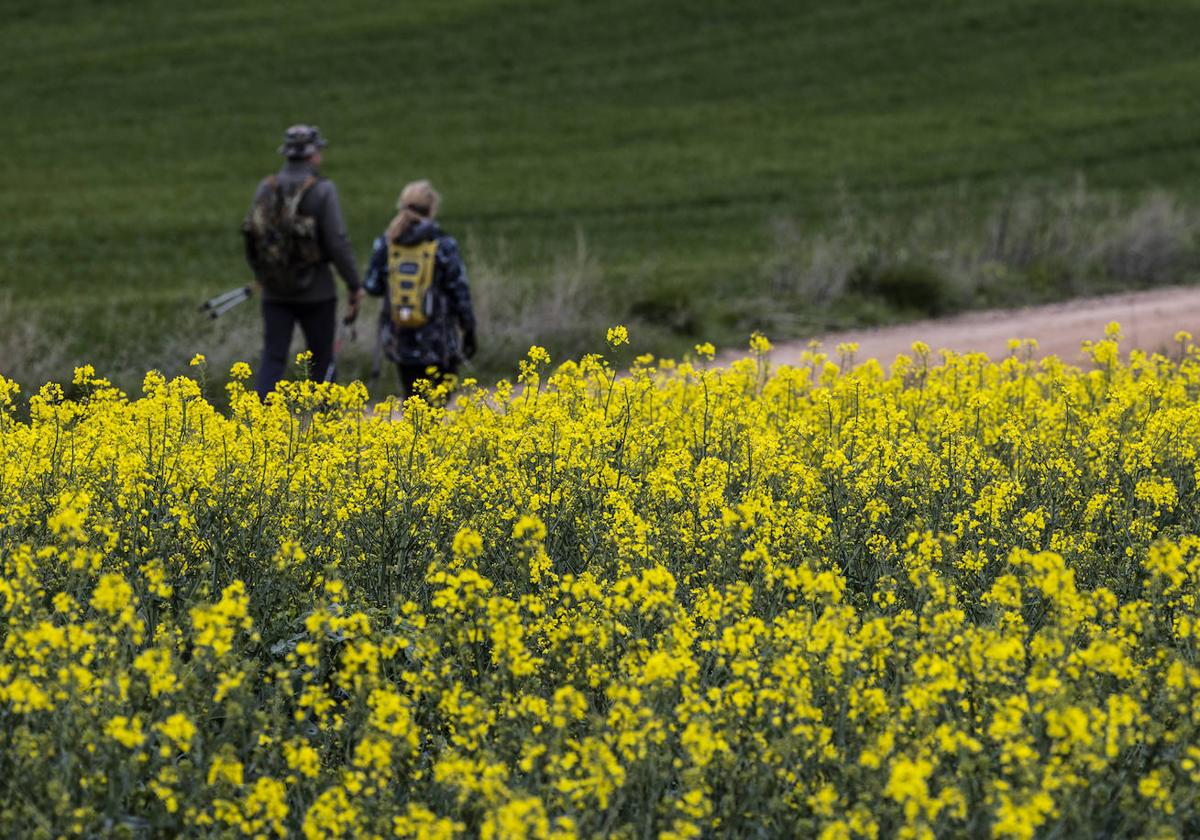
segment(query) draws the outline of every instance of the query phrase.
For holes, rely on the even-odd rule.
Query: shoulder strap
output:
[[[316,176],[310,174],[301,185],[289,200],[288,205],[288,210],[290,214],[294,215],[298,214],[299,205],[304,195],[318,180]]]
[[[261,204],[276,202],[279,200],[279,189],[277,177],[273,174],[264,177],[260,185],[260,192],[256,193],[255,204]]]
[[[437,256],[440,249],[440,235],[420,244],[420,253],[423,263],[428,263],[430,275],[429,284],[440,294],[444,294],[442,279],[439,272]]]

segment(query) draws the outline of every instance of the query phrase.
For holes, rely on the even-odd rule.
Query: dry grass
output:
[[[885,296],[888,304],[904,309],[906,290],[919,309],[929,310],[930,283],[939,285],[941,311],[983,306],[1030,303],[1122,289],[1136,289],[1193,282],[1200,268],[1200,253],[1197,248],[1200,214],[1164,192],[1151,192],[1129,203],[1092,192],[1081,178],[1066,190],[1020,189],[994,202],[982,213],[968,194],[899,222],[884,224],[843,198],[837,218],[823,231],[808,232],[790,217],[772,221],[772,247],[761,266],[772,293],[827,312],[855,294]]]
[[[1098,255],[1110,276],[1122,277],[1139,286],[1151,287],[1174,282],[1197,268],[1197,220],[1190,210],[1181,206],[1174,197],[1160,191],[1151,194],[1129,214],[1115,219]]]
[[[554,353],[575,352],[590,341],[594,347],[602,340],[605,330],[621,314],[610,300],[606,300],[604,271],[589,250],[584,232],[577,228],[574,247],[555,256],[545,271],[529,276],[517,276],[503,242],[485,243],[473,238],[468,241],[470,263],[468,267],[477,319],[480,326],[480,354],[476,365],[487,368],[507,368],[526,353],[531,344],[542,344]]]
[[[14,304],[12,293],[0,294],[0,324],[4,325],[0,333],[0,374],[13,376],[20,371],[20,383],[26,387],[34,383],[44,383],[59,376],[67,364],[62,342],[58,338],[60,331],[46,329],[50,325],[42,323],[43,319],[27,317],[24,309],[19,310]]]

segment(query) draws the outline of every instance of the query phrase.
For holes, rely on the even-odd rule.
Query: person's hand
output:
[[[344,319],[345,324],[353,323],[357,318],[361,302],[365,294],[364,289],[360,287],[350,293],[348,300],[347,313]]]
[[[472,329],[464,332],[462,345],[463,354],[466,359],[472,359],[476,353],[477,349],[476,332]]]

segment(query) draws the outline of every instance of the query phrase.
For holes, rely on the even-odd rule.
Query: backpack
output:
[[[242,229],[246,242],[247,258],[258,280],[268,291],[285,295],[303,292],[311,281],[311,272],[304,270],[324,261],[317,237],[316,218],[299,214],[299,205],[304,195],[318,180],[311,174],[294,193],[288,196],[274,175],[268,178],[266,189],[243,220]]]
[[[388,301],[392,324],[398,328],[410,329],[423,326],[433,318],[435,313],[435,290],[433,284],[437,239],[410,245],[390,243],[388,254]]]

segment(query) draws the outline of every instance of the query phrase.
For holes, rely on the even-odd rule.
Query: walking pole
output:
[[[373,387],[377,382],[381,374],[383,357],[384,335],[384,331],[385,327],[379,326],[376,330],[376,340],[372,360],[372,365],[370,371],[369,380]]]
[[[225,313],[251,297],[251,290],[249,286],[244,286],[233,289],[209,299],[200,306],[200,310],[206,312],[214,319]]]
[[[375,343],[372,358],[372,362],[368,379],[369,389],[373,390],[381,375],[384,354],[385,336],[385,330],[389,329],[388,323],[385,319],[388,308],[388,302],[386,298],[381,303],[380,317],[377,321],[375,332]]]
[[[215,319],[231,310],[244,301],[246,297],[236,297],[210,310],[210,317]]]
[[[323,381],[329,383],[333,382],[336,371],[336,365],[337,359],[341,352],[344,343],[347,337],[352,341],[356,340],[357,334],[354,325],[357,319],[357,311],[353,314],[343,318],[340,324],[334,344],[332,355],[324,377]]]
[[[333,383],[336,372],[336,366],[337,358],[340,354],[346,335],[350,332],[351,328],[344,320],[339,327],[336,339],[334,343],[333,350],[329,364],[324,375],[323,382],[328,383]]]

